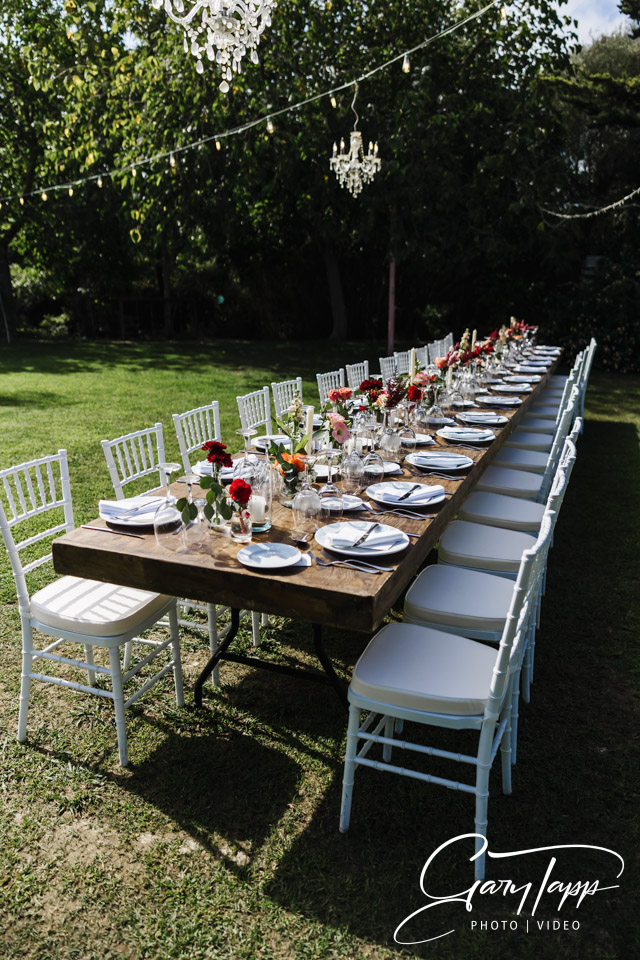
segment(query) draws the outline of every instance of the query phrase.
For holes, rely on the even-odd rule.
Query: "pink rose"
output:
[[[437,368],[440,370],[446,369],[448,365],[447,357],[437,357],[434,362]]]
[[[338,391],[339,398],[344,401],[345,400],[351,399],[353,392],[351,388],[345,387],[341,387]]]
[[[327,415],[328,420],[334,425],[341,424],[346,424],[343,415],[335,412],[329,412]]]
[[[327,397],[328,400],[333,403],[337,402],[340,398],[340,393],[339,389],[333,389],[328,392]]]

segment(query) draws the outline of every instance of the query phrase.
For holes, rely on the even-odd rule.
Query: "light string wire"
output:
[[[620,199],[603,207],[586,213],[564,214],[556,212],[540,207],[542,213],[564,220],[587,219],[595,217],[614,209],[623,207],[626,202],[636,195],[640,193],[640,187],[637,187],[628,194]]]
[[[504,4],[505,0],[492,0],[484,7],[462,20],[455,22],[441,31],[369,70],[354,79],[304,99],[296,103],[268,113],[219,133],[210,135],[185,145],[157,153],[124,166],[110,169],[82,178],[67,181],[48,187],[39,187],[27,193],[18,193],[0,197],[0,204],[63,190],[68,191],[73,188],[109,177],[120,176],[135,169],[191,151],[213,141],[219,141],[245,132],[276,117],[298,110],[311,103],[357,86],[361,82],[368,79],[383,70],[483,16],[492,8]]]

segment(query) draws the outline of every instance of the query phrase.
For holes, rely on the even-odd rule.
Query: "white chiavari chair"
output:
[[[427,367],[429,363],[428,350],[428,346],[426,345],[421,347],[416,348],[416,358],[421,369],[423,370]]]
[[[260,389],[241,396],[236,397],[242,429],[260,428],[264,427],[265,434],[273,434],[269,388],[266,386]]]
[[[59,450],[56,455],[40,458],[0,471],[0,528],[8,553],[16,584],[23,639],[18,741],[26,741],[31,684],[35,680],[110,699],[114,705],[119,757],[122,766],[128,766],[125,710],[168,673],[173,673],[177,705],[183,706],[182,674],[175,598],[117,585],[68,576],[59,577],[30,596],[26,576],[51,560],[49,539],[74,528],[66,450]],[[165,650],[170,654],[170,661],[125,700],[124,687]],[[140,638],[140,634],[153,626],[164,614],[169,617],[170,635],[163,643]],[[134,642],[143,645],[145,656],[130,669],[121,666],[120,649]],[[63,655],[60,647],[72,643],[84,647],[85,660]],[[34,519],[46,514],[53,525],[34,534]],[[87,684],[69,679],[69,667],[86,672]],[[108,651],[109,666],[95,662],[94,647]],[[33,631],[55,639],[44,646],[37,644]],[[95,685],[97,676],[111,681],[110,691]],[[21,524],[28,535],[23,541],[16,538]],[[57,664],[59,673],[45,673],[53,664]],[[21,553],[35,558],[23,565]]]
[[[302,378],[298,377],[294,379],[278,382],[272,382],[271,386],[273,398],[275,416],[279,418],[290,408],[293,403],[296,393],[302,400]]]
[[[391,379],[395,377],[397,372],[395,356],[391,356],[387,357],[380,357],[379,359],[381,375],[383,383],[383,386]]]
[[[408,374],[410,369],[410,358],[411,350],[406,350],[408,351],[394,352],[396,364],[396,371],[398,375]]]
[[[345,373],[343,368],[323,373],[317,373],[316,376],[319,396],[321,405],[326,405],[329,391],[340,388],[345,386]]]
[[[125,497],[124,488],[129,484],[142,478],[149,476],[154,478],[154,483],[147,491],[137,491],[142,496],[158,488],[164,481],[164,476],[160,475],[158,465],[165,461],[163,430],[162,423],[157,423],[152,427],[146,428],[123,435],[112,440],[102,440],[101,444],[117,500]]]
[[[205,459],[202,449],[203,444],[210,440],[221,440],[219,409],[219,401],[213,401],[212,403],[198,407],[184,413],[172,415],[184,470],[187,474],[192,472],[191,454],[197,451],[199,455],[194,462]]]
[[[453,348],[454,344],[454,337],[452,331],[443,339],[442,343],[445,354],[449,350]]]
[[[348,364],[345,366],[346,374],[347,384],[353,391],[358,391],[360,384],[370,378],[369,369],[369,362],[365,360],[356,364]]]
[[[535,592],[553,518],[546,516],[537,543],[524,553],[497,651],[491,647],[464,636],[407,623],[386,625],[375,635],[356,664],[349,689],[349,719],[343,781],[340,829],[345,832],[349,827],[355,772],[359,766],[391,772],[475,795],[475,878],[484,879],[490,768],[497,753],[501,752],[502,786],[504,794],[511,794],[512,759],[511,714],[531,620],[535,613]],[[459,730],[473,730],[478,734],[477,749],[473,756],[426,746],[393,736],[407,722]],[[476,769],[474,783],[463,783],[391,763],[394,748],[467,764]],[[366,756],[376,744],[382,747],[380,760]],[[368,712],[361,725],[361,711]]]

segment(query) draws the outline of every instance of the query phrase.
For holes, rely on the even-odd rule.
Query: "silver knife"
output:
[[[411,486],[409,490],[398,498],[395,502],[399,502],[407,498],[416,490],[420,488],[423,485],[416,483]]]
[[[379,523],[375,523],[370,526],[370,528],[351,546],[356,547],[362,544],[377,528],[381,526]]]

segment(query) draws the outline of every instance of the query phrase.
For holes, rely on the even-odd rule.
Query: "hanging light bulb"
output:
[[[501,23],[506,23],[508,19],[508,15],[507,10],[505,6],[502,6],[500,11],[500,15]]]
[[[221,142],[218,140],[216,140],[215,147],[216,145],[216,150],[219,151],[221,150]]]
[[[44,190],[41,194],[41,197],[42,201],[47,201],[48,197],[45,191]]]
[[[101,188],[103,187],[103,181],[101,177],[98,177],[97,184],[98,187]]]
[[[68,193],[69,197],[72,197],[74,192],[73,187],[70,186],[68,190]]]
[[[175,158],[173,154],[171,154],[169,160],[169,164],[171,168],[175,168],[176,166],[176,162]]]
[[[266,127],[267,131],[269,134],[273,134],[275,129],[272,121],[270,117],[267,121]]]
[[[403,60],[402,67],[402,71],[407,74],[409,73],[411,68],[410,63],[409,55],[405,53]]]
[[[337,106],[337,102],[336,98],[334,94],[331,94],[330,100],[331,106],[335,109]]]
[[[25,202],[24,197],[21,196],[19,199],[20,205],[23,206]]]
[[[132,177],[135,178],[137,175],[137,169],[134,167],[131,168]]]

